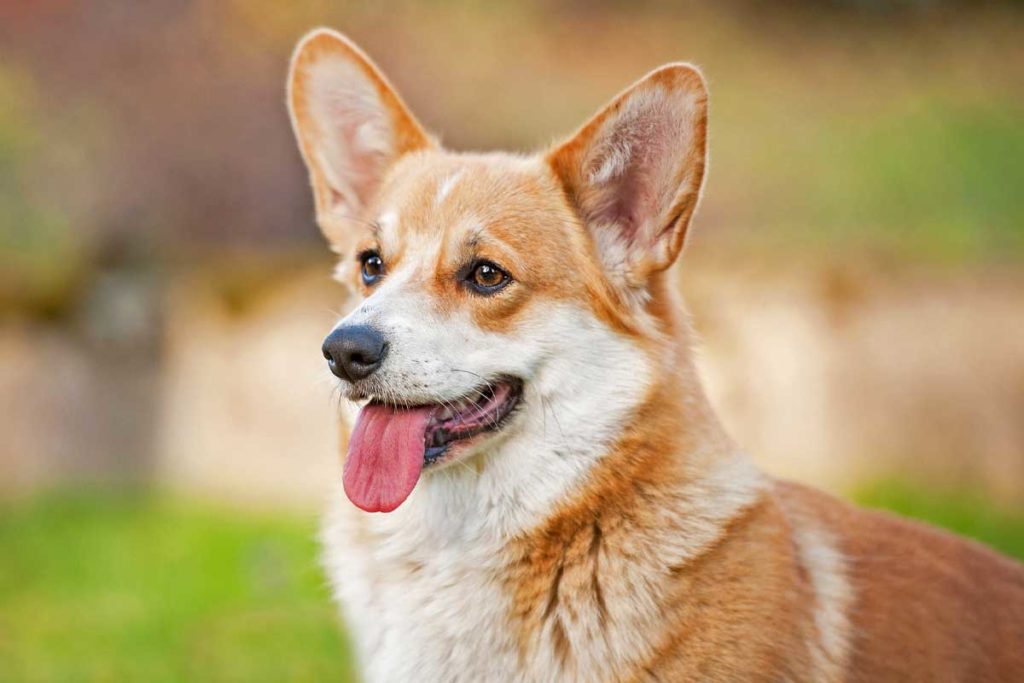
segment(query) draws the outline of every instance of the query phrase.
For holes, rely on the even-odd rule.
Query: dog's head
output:
[[[453,153],[443,149],[419,124],[384,77],[363,52],[335,31],[317,30],[301,41],[292,60],[288,102],[296,135],[311,176],[318,224],[341,259],[337,274],[361,300],[328,336],[322,349],[347,398],[366,402],[353,429],[344,477],[346,491],[354,504],[369,511],[388,511],[403,503],[424,471],[485,454],[499,458],[502,445],[541,427],[565,458],[576,442],[599,442],[630,409],[649,381],[648,353],[639,341],[660,335],[653,309],[660,275],[678,256],[699,196],[705,167],[706,89],[698,70],[678,63],[657,69],[624,91],[566,141],[534,156]]]

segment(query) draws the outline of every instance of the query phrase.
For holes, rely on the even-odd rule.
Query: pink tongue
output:
[[[353,504],[367,512],[390,512],[403,503],[415,487],[423,465],[425,432],[431,409],[427,407],[417,408],[397,408],[376,404],[368,404],[360,411],[350,440],[348,454],[343,471],[343,483],[346,494]]]

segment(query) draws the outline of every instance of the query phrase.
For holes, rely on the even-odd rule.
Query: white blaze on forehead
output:
[[[398,229],[399,221],[399,213],[393,209],[388,209],[379,214],[377,218],[376,223],[379,229],[376,235],[382,252],[386,256],[389,251],[397,250],[399,239]]]
[[[435,204],[440,205],[449,194],[461,177],[463,172],[459,171],[445,177],[439,185],[435,197]]]
[[[387,210],[380,214],[377,222],[383,231],[392,232],[397,228],[398,220],[398,213],[393,210]]]

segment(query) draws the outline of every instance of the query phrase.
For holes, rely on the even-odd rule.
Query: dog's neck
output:
[[[607,328],[596,329],[591,320],[573,320],[570,312],[559,312],[567,335],[579,335],[574,352],[554,355],[527,389],[523,419],[490,452],[423,477],[406,503],[394,512],[373,521],[375,530],[397,540],[403,537],[440,547],[473,544],[498,545],[542,527],[563,514],[591,514],[625,483],[636,494],[656,503],[676,504],[692,495],[723,501],[721,513],[749,497],[757,475],[724,434],[700,386],[691,351],[692,334],[672,287],[660,276],[652,283],[645,321],[659,330],[641,354],[637,342]]]

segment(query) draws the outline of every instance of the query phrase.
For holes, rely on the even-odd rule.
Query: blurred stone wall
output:
[[[899,474],[938,484],[978,487],[1006,500],[1024,502],[1024,315],[1024,280],[1019,276],[883,272],[817,264],[763,267],[751,262],[716,263],[705,258],[681,269],[681,283],[703,342],[699,350],[703,374],[726,425],[742,445],[769,471],[842,491],[862,481]],[[337,317],[342,290],[328,279],[329,266],[319,263],[289,271],[256,288],[199,272],[176,274],[163,289],[114,276],[84,322],[69,329],[5,325],[0,335],[1,405],[0,481],[7,490],[90,481],[156,482],[160,485],[246,503],[316,507],[338,482],[337,397],[318,347]]]
[[[343,289],[329,278],[329,267],[295,274],[241,307],[230,296],[213,288],[202,278],[180,280],[169,297],[165,371],[166,380],[158,439],[159,477],[174,486],[258,504],[318,505],[338,479],[338,397],[333,391],[335,384],[320,351],[323,338],[335,323]]]
[[[163,357],[163,288],[155,273],[121,264],[97,269],[75,308],[53,319],[0,318],[0,455],[0,491],[24,490],[65,482],[102,485],[120,484],[135,485],[152,480],[155,463],[155,435],[159,426],[159,410],[165,395]]]
[[[897,475],[937,485],[977,487],[1007,501],[1024,502],[1024,297],[1024,279],[1015,274],[928,271],[890,272],[871,267],[796,264],[784,269],[733,264],[726,268],[702,268],[684,277],[684,289],[703,339],[702,364],[712,397],[729,429],[769,471],[841,491],[866,480]]]

